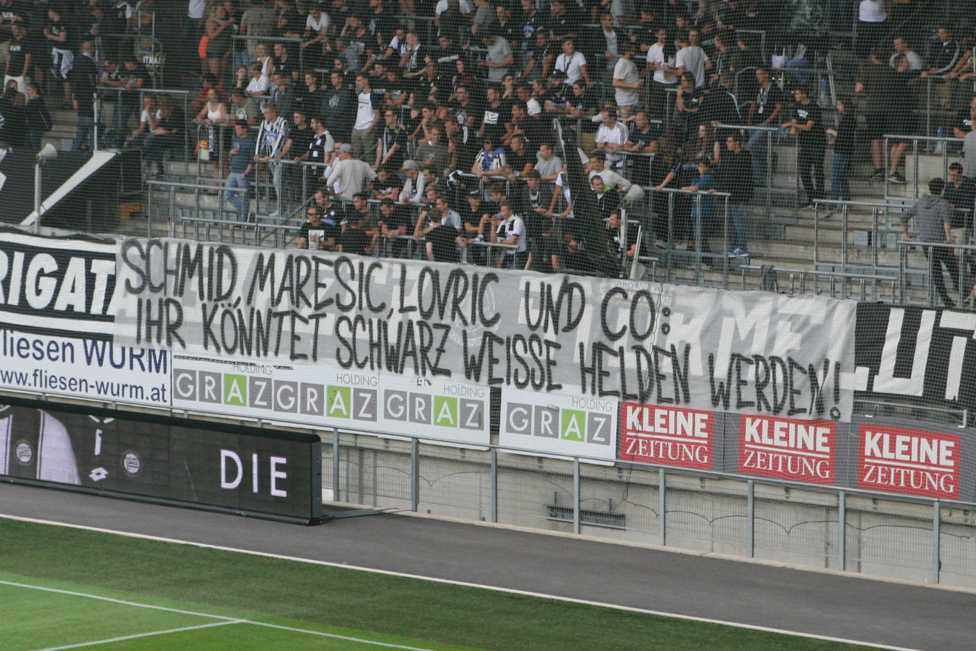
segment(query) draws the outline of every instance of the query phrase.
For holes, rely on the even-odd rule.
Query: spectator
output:
[[[730,240],[729,257],[748,257],[745,224],[745,205],[751,201],[753,196],[753,187],[751,154],[742,147],[742,135],[737,131],[730,131],[726,137],[726,150],[718,170],[720,191],[730,194],[728,211],[731,222],[729,232]]]
[[[204,104],[209,101],[209,91],[212,89],[216,90],[218,99],[226,105],[229,103],[229,98],[225,90],[214,75],[210,73],[206,73],[203,77],[201,88],[194,97],[190,104],[191,114],[198,114]]]
[[[269,89],[271,102],[275,104],[280,115],[288,117],[292,116],[294,112],[295,102],[295,90],[290,77],[283,73],[276,70],[271,76],[272,84]]]
[[[665,118],[666,88],[678,84],[678,77],[675,73],[676,67],[676,50],[674,44],[668,42],[668,30],[660,26],[655,33],[657,40],[647,51],[646,59],[648,71],[653,73],[650,95],[650,107],[651,115],[661,119]]]
[[[509,146],[505,153],[508,171],[507,176],[509,180],[514,182],[524,177],[533,168],[535,158],[528,153],[523,136],[517,135],[512,138]]]
[[[68,23],[62,15],[61,5],[52,3],[47,7],[47,21],[43,29],[43,33],[48,45],[53,64],[51,70],[53,78],[62,84],[64,101],[61,108],[67,110],[72,109],[71,74],[74,62],[74,51],[77,35],[74,29],[69,27]]]
[[[620,202],[619,195],[603,183],[603,178],[599,176],[593,176],[590,180],[590,186],[593,193],[597,209],[601,219],[607,219],[611,212],[618,210]]]
[[[24,146],[32,150],[40,149],[43,134],[51,130],[53,122],[44,100],[40,93],[40,86],[32,81],[27,87],[26,122],[26,136]],[[82,123],[79,116],[79,128]]]
[[[826,143],[820,108],[809,97],[809,89],[805,86],[799,86],[794,89],[795,103],[791,112],[790,121],[782,123],[781,128],[789,130],[791,135],[798,137],[797,172],[802,182],[806,196],[806,201],[802,208],[813,208],[815,200],[823,198],[825,189],[824,158]]]
[[[308,68],[321,68],[324,64],[324,45],[327,41],[331,23],[329,15],[323,12],[318,4],[313,4],[309,9],[305,24],[305,30],[303,34],[303,42],[299,45],[303,51],[305,63]]]
[[[340,146],[338,156],[340,161],[333,165],[333,170],[327,181],[328,186],[335,188],[336,194],[342,198],[349,199],[362,191],[366,180],[371,180],[376,177],[375,171],[365,162],[354,157],[352,151],[352,144],[344,143]]]
[[[715,228],[714,220],[715,214],[715,207],[714,198],[710,196],[718,187],[717,181],[712,173],[710,160],[700,158],[697,162],[698,176],[692,185],[680,188],[687,191],[707,193],[695,197],[691,215],[692,223],[695,228],[693,239],[698,243],[697,250],[701,253],[707,255],[711,253],[708,237]]]
[[[73,144],[73,150],[92,150],[94,146],[93,138],[94,132],[94,108],[97,74],[97,66],[94,60],[95,52],[95,43],[90,40],[86,40],[82,43],[81,54],[77,58],[72,72],[73,80],[72,90],[74,96],[72,102],[73,107],[77,112],[76,138]]]
[[[322,103],[325,95],[324,91],[319,85],[319,78],[317,73],[313,71],[306,71],[303,78],[304,86],[296,95],[296,105],[301,107],[307,116],[311,117],[319,115],[322,108]]]
[[[853,104],[847,96],[838,99],[836,107],[839,121],[836,129],[829,128],[825,130],[827,134],[834,137],[834,152],[831,173],[831,200],[851,201],[850,187],[848,178],[856,140],[857,118],[847,110]]]
[[[294,83],[298,81],[300,72],[298,61],[292,58],[288,49],[284,43],[276,42],[273,46],[273,55],[270,61],[272,71],[264,71],[270,76],[275,72],[279,73],[290,83]],[[306,68],[322,67],[316,65],[314,66],[306,62]]]
[[[234,127],[234,135],[230,152],[230,169],[226,182],[226,187],[232,191],[227,192],[228,201],[236,208],[238,215],[238,221],[243,222],[249,221],[249,199],[250,177],[253,170],[253,160],[256,149],[256,138],[250,136],[246,122],[236,121]]]
[[[564,170],[556,177],[552,198],[547,213],[549,217],[558,217],[561,219],[574,219],[572,194],[564,164]],[[556,212],[557,204],[564,205],[561,212]]]
[[[263,102],[269,98],[271,85],[269,77],[263,71],[262,63],[256,61],[251,64],[250,75],[250,79],[246,86],[246,92],[248,96],[256,99],[263,108]],[[239,85],[241,83],[239,78]]]
[[[487,81],[499,83],[509,72],[514,62],[514,55],[510,43],[492,28],[484,32],[483,41],[488,51],[485,60],[479,63],[488,68]]]
[[[331,165],[332,161],[335,156],[335,142],[333,137],[327,130],[325,126],[325,119],[314,115],[309,122],[313,132],[312,140],[309,144],[309,153],[306,160],[316,165],[316,176],[325,178],[327,166]]]
[[[330,81],[329,87],[325,89],[322,103],[321,112],[325,119],[325,125],[337,143],[351,143],[351,130],[357,115],[356,104],[357,100],[353,93],[344,84],[344,79],[341,72],[332,72],[329,77]]]
[[[231,103],[230,110],[232,117],[239,121],[244,122],[249,126],[258,126],[261,112],[257,102],[254,98],[248,97],[242,89],[235,88],[231,93]]]
[[[391,171],[391,167],[381,166],[376,169],[377,177],[367,187],[367,193],[377,200],[389,199],[396,201],[399,197],[400,190],[402,185],[397,175]]]
[[[155,163],[155,175],[164,174],[164,155],[167,150],[175,150],[183,145],[185,122],[185,118],[182,107],[165,100],[161,105],[159,122],[147,140],[145,148],[145,156],[151,163]]]
[[[721,124],[732,125],[738,125],[743,123],[738,101],[733,91],[735,79],[731,72],[726,71],[721,74],[718,87],[712,90],[705,98],[701,110],[702,116],[701,121],[707,121],[713,126]]]
[[[33,62],[33,43],[28,39],[26,26],[21,22],[14,22],[11,26],[11,32],[13,37],[9,43],[4,82],[4,89],[10,80],[16,81],[18,92],[26,94],[27,76],[30,72]]]
[[[502,177],[507,164],[503,147],[495,145],[494,141],[490,138],[483,138],[483,148],[478,154],[471,168],[471,173],[484,180],[494,177]]]
[[[888,17],[887,6],[888,0],[860,0],[858,14],[857,37],[855,42],[857,55],[861,58],[867,58],[880,42],[884,35],[886,22]],[[903,0],[892,0],[896,2]]]
[[[683,140],[696,131],[699,124],[708,119],[703,110],[705,96],[703,89],[695,88],[693,75],[688,71],[680,75],[681,80],[676,94],[675,107],[676,114],[674,127],[679,138]]]
[[[584,55],[580,52],[576,51],[573,38],[565,38],[562,43],[562,53],[557,57],[553,68],[565,74],[567,78],[562,82],[566,85],[567,89],[576,81],[582,79],[585,83],[587,87],[592,87],[593,83],[590,78],[587,67],[587,61]]]
[[[288,122],[285,118],[278,115],[277,108],[274,103],[270,102],[263,107],[263,120],[258,133],[254,161],[266,163],[272,176],[272,183],[276,196],[280,202],[283,198],[281,194],[281,160],[285,144],[288,138],[289,130]],[[270,217],[278,217],[277,210]]]
[[[399,122],[396,110],[387,108],[383,113],[385,125],[381,134],[377,140],[375,161],[374,169],[383,166],[388,166],[394,169],[400,169],[405,158],[407,149],[407,134]]]
[[[457,234],[463,231],[463,222],[459,213],[453,210],[450,206],[450,202],[447,197],[438,192],[434,199],[434,209],[441,211],[442,220],[443,224],[454,228]]]
[[[318,188],[313,196],[313,200],[317,206],[321,209],[322,219],[323,223],[334,229],[337,235],[340,230],[340,225],[345,219],[345,211],[342,205],[335,201],[332,193],[327,186],[322,186]]]
[[[420,173],[420,169],[416,162],[411,160],[404,161],[402,170],[405,177],[405,181],[399,196],[399,201],[404,204],[418,204],[422,203],[426,182],[425,177]]]
[[[356,211],[350,219],[350,223],[340,234],[338,240],[338,250],[340,253],[364,256],[371,253],[375,244],[376,236],[368,234],[366,230],[366,219],[363,213]]]
[[[533,169],[525,177],[526,183],[518,188],[516,192],[516,206],[526,225],[530,240],[542,234],[546,229],[546,225],[552,223],[551,219],[547,217],[547,211],[552,199],[552,186],[547,184],[543,185],[541,181],[541,176],[538,171]]]
[[[405,209],[399,206],[391,199],[382,199],[379,208],[380,212],[381,232],[390,244],[390,253],[395,257],[405,257],[407,250],[407,241],[408,229],[412,224],[410,216]]]
[[[615,90],[615,101],[620,108],[622,117],[627,120],[630,116],[640,102],[640,92],[643,86],[636,65],[633,61],[635,50],[634,45],[628,41],[624,41],[620,46],[621,57],[614,65],[612,77],[612,85]]]
[[[777,119],[782,111],[785,101],[782,91],[773,82],[768,69],[764,67],[758,67],[755,73],[759,88],[755,102],[750,106],[748,117],[748,124],[753,126],[776,127],[779,123]],[[757,187],[767,185],[767,177],[766,158],[770,135],[769,131],[761,130],[753,130],[746,147],[752,155],[754,182]]]
[[[617,149],[623,149],[628,139],[627,129],[625,125],[617,121],[617,114],[615,109],[607,110],[602,124],[597,131],[595,139],[598,148],[602,149],[606,154],[608,162],[616,163],[620,161],[621,157],[616,153]]]
[[[414,161],[420,166],[432,165],[437,170],[442,171],[446,169],[457,169],[451,166],[451,153],[448,146],[443,143],[441,127],[434,125],[429,128],[427,140],[419,144],[415,152]],[[457,123],[453,123],[453,127],[457,128]]]
[[[476,35],[483,34],[486,29],[492,27],[498,15],[487,0],[472,0],[475,7],[475,13],[470,30],[472,35]]]
[[[949,203],[940,196],[946,185],[942,178],[934,178],[929,183],[930,194],[919,199],[914,206],[902,214],[902,228],[904,240],[913,241],[908,232],[908,222],[915,218],[919,243],[952,244],[952,209]],[[955,257],[950,249],[938,246],[922,248],[929,261],[930,280],[944,306],[953,307],[954,303],[947,292],[943,277],[943,266],[948,270],[955,286],[961,291],[959,269]]]
[[[692,43],[692,35],[697,36],[698,30],[680,31],[676,37],[677,52],[675,59],[675,73],[680,77],[686,72],[692,73],[694,80],[694,89],[701,89],[705,84],[706,77],[705,72],[711,65],[703,49]]]
[[[352,150],[357,158],[363,159],[372,148],[374,144],[375,132],[376,127],[381,123],[381,110],[385,97],[379,93],[375,93],[370,86],[368,74],[362,73],[356,76],[356,82],[358,90],[358,104],[355,122],[353,126],[351,140]]]
[[[910,47],[907,40],[901,35],[894,37],[893,42],[894,53],[890,57],[888,62],[890,67],[896,68],[896,57],[900,54],[904,55],[908,61],[910,70],[915,72],[923,70],[924,66],[922,58],[915,52]]]
[[[965,138],[967,134],[973,131],[974,125],[974,120],[976,120],[976,95],[970,100],[968,108],[961,110],[958,115],[956,123],[953,128],[953,133],[956,138]]]
[[[500,145],[509,138],[513,129],[511,108],[502,102],[501,91],[499,87],[489,86],[486,91],[486,97],[487,103],[483,111],[480,129],[480,134],[483,139],[488,139]]]
[[[894,95],[895,71],[880,62],[877,52],[873,52],[862,70],[861,79],[855,85],[855,92],[862,97],[863,105],[867,107],[866,123],[867,137],[870,139],[874,169],[871,180],[877,182],[883,182],[885,177],[884,142],[883,136],[890,132],[888,123],[893,107],[905,100]]]
[[[443,223],[444,210],[438,207],[431,212],[431,220],[433,227],[426,235],[426,258],[432,262],[440,262],[455,263],[459,262],[458,245],[460,238],[457,231],[453,226]]]
[[[629,129],[628,140],[624,147],[626,151],[644,154],[650,154],[656,151],[658,142],[661,136],[661,128],[651,124],[645,112],[641,111],[634,116],[633,127]],[[633,157],[633,165],[631,169],[631,176],[636,184],[643,186],[650,185],[650,159],[645,156]]]
[[[621,213],[617,210],[612,210],[608,216],[608,220],[606,225],[608,240],[612,247],[612,251],[615,256],[625,255],[629,259],[633,259],[637,254],[637,248],[638,228],[636,225],[628,224],[626,244],[625,247],[621,230]]]
[[[301,249],[323,249],[330,250],[335,247],[337,239],[340,235],[338,226],[325,224],[322,219],[322,208],[314,203],[306,208],[306,220],[300,228],[297,247]]]
[[[953,244],[966,245],[970,244],[971,227],[976,207],[976,182],[963,176],[963,166],[956,161],[949,165],[949,180],[941,196],[953,207],[950,233]],[[965,260],[969,257],[963,251],[956,249],[955,254],[960,258],[962,270],[966,268]]]
[[[273,11],[269,9],[267,0],[254,0],[249,8],[242,14],[238,35],[242,36],[267,38],[272,36],[275,25]],[[237,54],[238,58],[234,61],[235,66],[248,66],[255,60],[259,38],[247,38],[246,47]]]
[[[528,256],[527,235],[524,222],[513,210],[508,201],[503,201],[499,206],[499,214],[492,216],[484,215],[492,225],[491,238],[492,243],[515,245],[515,250],[506,250],[504,255],[500,257],[497,265],[499,268],[516,269],[520,270],[525,268]]]
[[[210,14],[205,26],[206,31],[209,38],[206,49],[208,71],[215,76],[218,80],[223,78],[224,72],[230,61],[232,46],[232,38],[237,21],[233,15],[229,15],[222,3],[217,3],[212,6]]]

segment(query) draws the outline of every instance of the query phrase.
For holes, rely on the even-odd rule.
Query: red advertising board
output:
[[[830,485],[834,483],[835,473],[835,450],[836,428],[832,421],[806,421],[764,416],[741,415],[739,421],[739,472],[793,481]]]
[[[956,435],[890,427],[861,424],[860,431],[859,467],[858,484],[860,488],[902,493],[935,498],[959,499],[960,436]]]
[[[699,469],[712,469],[713,416],[712,412],[672,407],[624,402],[621,423],[621,460]]]

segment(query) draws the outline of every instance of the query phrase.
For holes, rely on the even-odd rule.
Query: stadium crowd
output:
[[[0,0],[0,59],[5,71],[5,90],[0,101],[0,142],[36,148],[53,124],[48,104],[72,111],[76,121],[75,150],[93,149],[98,96],[102,138],[108,146],[141,148],[149,175],[165,173],[167,152],[184,148],[189,130],[207,134],[196,146],[210,152],[214,179],[228,189],[227,200],[240,221],[254,221],[254,177],[264,174],[280,206],[308,206],[298,245],[369,254],[380,245],[386,253],[450,261],[476,241],[504,245],[498,264],[542,271],[584,268],[592,262],[577,217],[580,195],[605,223],[612,256],[637,256],[637,231],[643,230],[642,247],[707,248],[707,234],[723,227],[719,208],[727,195],[729,257],[747,256],[746,213],[756,188],[770,185],[769,145],[776,137],[795,141],[804,206],[822,198],[850,200],[852,165],[859,143],[869,143],[874,182],[904,183],[905,141],[885,149],[883,134],[918,134],[914,99],[932,87],[939,106],[957,118],[940,118],[947,134],[964,140],[961,172],[952,184],[958,204],[973,207],[976,170],[974,67],[970,38],[957,39],[948,23],[929,34],[895,30],[915,3],[910,0],[827,1],[831,31],[845,34],[856,21],[857,84],[834,103],[811,83],[810,64],[795,43],[770,43],[775,52],[788,52],[775,71],[763,57],[761,35],[783,33],[779,21],[788,2],[763,0],[180,0],[181,52],[167,52],[170,68],[180,61],[178,74],[160,75],[159,53],[144,49],[162,15],[162,0]],[[194,89],[188,106],[165,94],[142,93],[149,89]],[[587,184],[574,181],[571,164],[577,141]],[[312,168],[309,196],[296,189],[301,168]],[[470,256],[484,262],[487,247],[474,247]],[[622,215],[636,224],[621,235]],[[667,188],[703,194],[668,195]]]

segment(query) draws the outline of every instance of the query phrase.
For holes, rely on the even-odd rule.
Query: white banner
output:
[[[499,433],[499,445],[548,454],[615,460],[617,449],[617,421],[619,402],[615,400],[581,397],[551,396],[523,391],[503,389],[501,409],[502,418]]]
[[[72,338],[0,329],[0,388],[36,395],[50,395],[165,408],[170,406],[169,351],[122,346],[109,341],[85,338]]]
[[[324,363],[295,367],[278,365],[214,360],[177,356],[173,360],[173,406],[180,409],[304,425],[316,428],[337,427],[344,430],[365,431],[477,445],[489,445],[489,388],[435,379],[409,378],[377,373],[350,372],[334,364]]]

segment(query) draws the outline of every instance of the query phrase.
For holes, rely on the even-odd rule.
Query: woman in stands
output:
[[[230,58],[232,38],[234,31],[235,19],[227,14],[223,4],[214,4],[206,24],[206,30],[209,37],[206,50],[208,67],[211,74],[215,75],[218,81],[223,79],[223,75]]]

